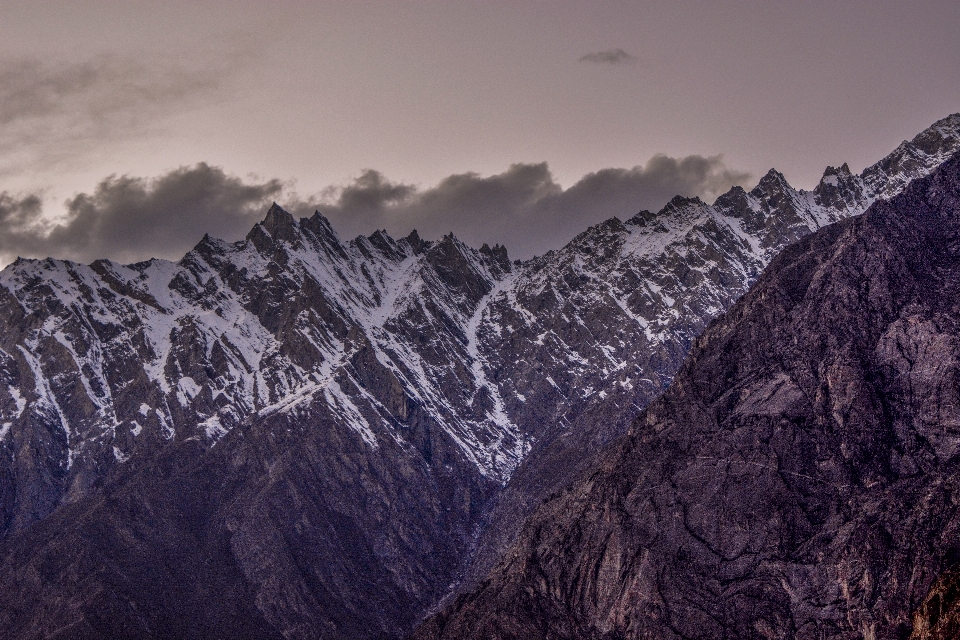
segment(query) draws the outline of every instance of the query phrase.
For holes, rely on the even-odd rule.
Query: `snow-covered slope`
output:
[[[319,399],[375,449],[383,437],[429,448],[413,431],[440,430],[481,473],[502,483],[523,456],[527,445],[476,366],[476,344],[469,337],[478,307],[492,289],[511,275],[504,251],[470,249],[451,236],[434,243],[423,242],[414,234],[397,242],[381,232],[343,244],[321,215],[297,221],[276,205],[245,240],[232,244],[206,237],[178,263],[156,260],[126,266],[102,260],[86,266],[58,260],[19,260],[0,274],[0,294],[4,299],[0,353],[3,438],[17,479],[22,456],[39,442],[46,447],[41,463],[50,466],[49,483],[63,482],[62,490],[79,495],[108,467],[123,462],[140,449],[175,439],[198,438],[211,445],[240,423],[277,412],[296,412],[298,405]],[[53,491],[49,503],[9,524],[26,524],[59,501]],[[16,480],[3,488],[33,492]]]

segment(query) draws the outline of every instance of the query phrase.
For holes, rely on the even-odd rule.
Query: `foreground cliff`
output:
[[[913,611],[926,627],[954,628],[939,613],[956,609],[956,576],[946,572],[960,560],[960,385],[960,158],[954,158],[930,177],[913,182],[901,196],[875,204],[865,215],[833,225],[797,243],[775,259],[751,291],[700,337],[666,395],[652,403],[594,469],[541,506],[524,527],[518,543],[473,593],[463,596],[421,628],[416,638],[903,638],[910,634]]]

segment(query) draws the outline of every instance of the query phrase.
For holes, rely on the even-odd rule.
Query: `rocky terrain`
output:
[[[544,503],[524,525],[518,542],[477,588],[425,623],[415,638],[907,638],[939,638],[954,637],[958,626],[960,447],[960,155],[926,178],[918,179],[892,200],[876,202],[864,215],[832,225],[796,243],[775,258],[756,285],[697,340],[669,390],[649,406],[588,472]]]
[[[13,637],[214,637],[384,637],[402,635],[444,596],[482,576],[514,539],[523,516],[587,465],[586,455],[623,433],[630,420],[669,384],[696,334],[740,297],[779,250],[822,226],[863,212],[872,202],[895,195],[960,149],[960,114],[940,121],[859,175],[831,167],[813,192],[796,191],[773,170],[750,193],[736,187],[712,204],[677,197],[658,213],[645,212],[592,227],[563,248],[525,263],[511,263],[504,247],[469,248],[452,236],[426,242],[415,233],[397,241],[383,232],[345,242],[321,215],[296,220],[277,205],[240,243],[205,238],[178,263],[156,260],[124,266],[103,259],[86,266],[57,260],[19,260],[0,273],[0,624]]]

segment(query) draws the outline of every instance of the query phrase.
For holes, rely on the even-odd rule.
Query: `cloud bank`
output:
[[[41,197],[36,194],[17,197],[5,192],[0,194],[0,256],[6,264],[16,257],[54,257],[86,262],[105,257],[122,262],[132,262],[154,257],[178,259],[206,233],[232,239],[242,237],[264,214],[271,202],[281,196],[284,186],[279,180],[246,182],[215,167],[202,163],[190,167],[182,167],[155,179],[110,176],[99,183],[92,194],[78,194],[65,203],[66,213],[61,220],[51,221],[43,215]]]
[[[513,257],[524,259],[561,246],[588,226],[615,216],[626,219],[643,209],[658,210],[675,195],[696,196],[711,200],[734,185],[745,183],[752,176],[726,167],[721,156],[706,157],[693,155],[679,159],[657,154],[644,165],[631,168],[609,168],[588,174],[566,190],[556,183],[546,163],[512,165],[502,173],[486,177],[473,173],[451,175],[431,188],[420,190],[411,185],[392,183],[379,172],[368,170],[348,186],[326,190],[319,204],[315,201],[294,205],[303,214],[316,207],[330,219],[337,230],[349,236],[385,227],[392,235],[405,235],[414,227],[427,239],[452,231],[465,242],[477,246],[484,242],[505,244]]]
[[[504,243],[512,257],[524,259],[561,246],[590,225],[615,216],[625,219],[642,209],[658,209],[676,194],[712,199],[735,184],[743,184],[750,175],[727,168],[720,156],[673,158],[659,154],[640,167],[603,169],[589,174],[565,190],[554,179],[546,163],[511,165],[506,171],[488,177],[470,173],[451,175],[429,188],[393,182],[379,172],[369,169],[348,185],[330,187],[313,197],[299,197],[288,182],[239,178],[206,163],[180,168],[155,178],[111,176],[101,181],[91,194],[81,193],[66,201],[64,215],[51,221],[39,194],[16,195],[0,192],[0,259],[4,264],[18,257],[56,257],[86,262],[105,257],[127,263],[154,257],[178,259],[206,233],[232,241],[243,237],[275,200],[297,215],[310,216],[316,208],[329,218],[343,239],[385,228],[397,238],[416,228],[424,238],[436,238],[451,231],[470,245]]]
[[[620,48],[586,54],[579,59],[579,62],[585,63],[618,65],[625,64],[632,64],[637,62],[639,59]]]

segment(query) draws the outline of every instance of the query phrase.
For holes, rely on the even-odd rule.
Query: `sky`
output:
[[[675,194],[711,200],[736,183],[749,188],[774,166],[797,188],[815,187],[826,166],[847,162],[858,172],[937,120],[960,109],[960,2],[698,2],[433,1],[343,2],[141,1],[0,2],[0,265],[15,258],[52,256],[87,262],[102,257],[128,262],[155,256],[177,260],[206,233],[229,240],[241,239],[274,200],[299,216],[320,209],[344,239],[383,228],[398,237],[415,228],[428,240],[451,231],[471,245],[505,243],[513,258],[526,258],[560,246],[592,223],[661,207]]]

